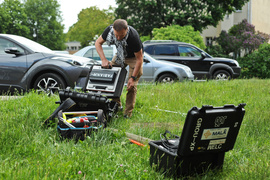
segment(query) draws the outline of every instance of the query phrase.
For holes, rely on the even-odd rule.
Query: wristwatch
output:
[[[136,78],[138,77],[132,76],[130,77],[134,80],[138,79]]]

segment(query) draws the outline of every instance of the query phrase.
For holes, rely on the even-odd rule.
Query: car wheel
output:
[[[229,80],[231,77],[230,73],[228,71],[224,70],[219,70],[215,72],[213,76],[214,79],[217,80]]]
[[[157,82],[162,83],[171,83],[175,82],[176,78],[177,77],[172,74],[164,74],[162,75],[158,78]]]
[[[62,89],[66,88],[64,80],[58,75],[53,73],[45,73],[38,77],[34,83],[34,89],[36,89],[38,93],[39,92],[43,92],[47,94],[48,95],[52,95],[56,93],[61,89]]]

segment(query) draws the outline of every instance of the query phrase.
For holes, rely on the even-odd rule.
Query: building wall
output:
[[[237,11],[232,14],[234,14],[233,25],[235,25],[239,23],[244,19],[247,19],[250,24],[250,20],[249,16],[250,12],[249,8],[250,10],[249,6],[250,8],[250,3],[246,3],[242,8],[241,10],[237,10]]]
[[[255,27],[256,31],[260,31],[265,33],[270,34],[270,19],[269,21],[270,13],[270,0],[251,0],[251,25],[252,23]]]
[[[80,42],[74,41],[73,42],[69,42],[65,43],[66,47],[66,50],[70,53],[68,54],[73,54],[79,50],[80,50],[81,47]]]
[[[223,30],[227,31],[234,25],[235,13],[233,13],[229,15],[226,15],[224,19],[220,24],[219,32],[217,32],[217,33],[219,37],[220,32]]]

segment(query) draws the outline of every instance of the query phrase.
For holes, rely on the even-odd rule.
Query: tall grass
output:
[[[226,153],[222,172],[214,173],[210,172],[202,176],[195,177],[191,179],[270,179],[269,161],[270,157],[270,127],[269,123],[270,115],[270,80],[249,79],[251,80],[216,81],[196,82],[187,82],[171,84],[147,85],[138,85],[137,102],[132,119],[124,119],[121,112],[118,113],[119,118],[113,118],[108,126],[120,130],[117,132],[107,129],[94,133],[84,141],[75,142],[71,141],[61,141],[59,137],[55,126],[47,128],[41,126],[43,122],[58,106],[55,102],[59,100],[58,96],[48,97],[44,95],[39,95],[32,92],[17,99],[5,100],[0,101],[0,175],[0,179],[128,179],[166,179],[163,174],[152,169],[149,163],[149,148],[130,144],[125,135],[125,131],[155,140],[160,140],[159,134],[163,133],[166,129],[177,135],[181,134],[187,111],[194,106],[200,107],[204,105],[222,106],[226,104],[233,104],[246,103],[246,112],[234,149]],[[122,100],[124,106],[125,93],[124,89]]]

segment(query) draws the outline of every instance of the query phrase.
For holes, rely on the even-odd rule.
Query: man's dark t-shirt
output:
[[[129,35],[127,39],[127,45],[126,47],[127,55],[126,59],[127,58],[135,57],[134,53],[135,53],[141,50],[143,46],[141,40],[140,40],[138,32],[131,26],[127,26],[130,28]],[[111,26],[108,26],[104,31],[102,35],[102,38],[106,41],[108,33],[110,32],[111,28]]]

